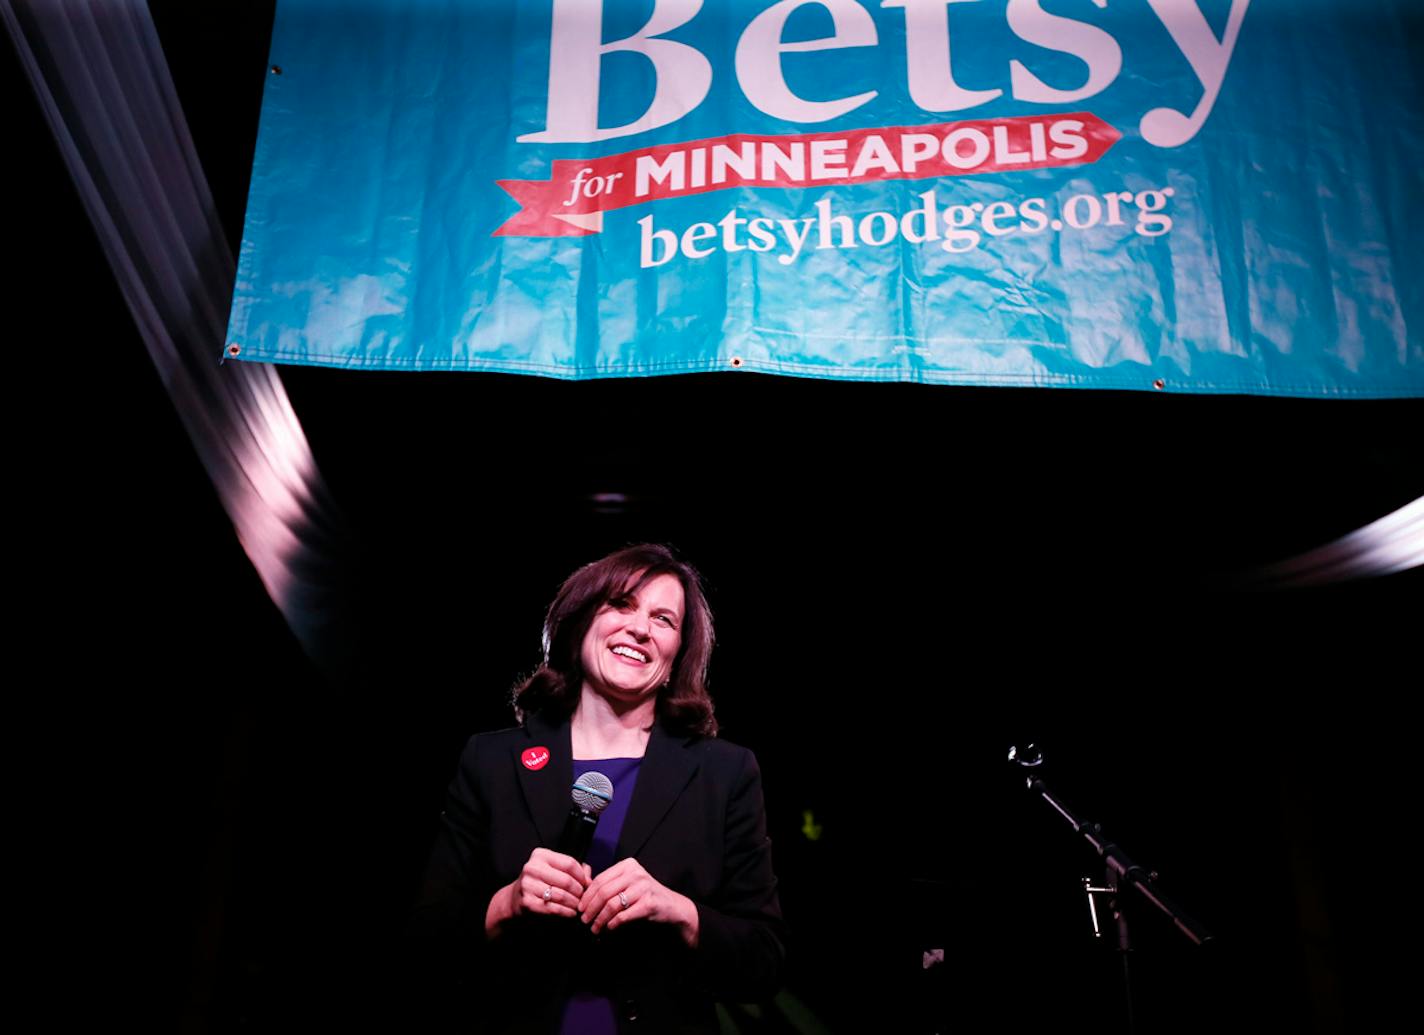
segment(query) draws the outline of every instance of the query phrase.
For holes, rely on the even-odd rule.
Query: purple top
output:
[[[632,798],[642,758],[615,758],[594,760],[573,760],[573,775],[575,783],[589,772],[598,771],[611,780],[614,789],[612,799],[600,815],[586,860],[596,876],[615,862],[617,844]]]
[[[573,776],[575,782],[591,771],[600,772],[613,783],[613,798],[600,815],[586,859],[595,876],[615,863],[617,844],[632,798],[642,758],[616,758],[592,760],[573,760]],[[566,1003],[560,1028],[561,1035],[616,1035],[618,1028],[612,1001],[603,996],[585,992],[575,992]]]

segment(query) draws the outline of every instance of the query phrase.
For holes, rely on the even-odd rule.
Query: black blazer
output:
[[[524,727],[471,737],[450,788],[416,915],[415,929],[421,941],[454,964],[446,973],[443,1013],[452,1028],[479,1031],[556,1031],[564,1000],[576,986],[591,987],[613,999],[624,1031],[717,1031],[713,1000],[746,1001],[769,997],[777,988],[784,952],[784,938],[764,814],[760,774],[753,752],[718,739],[677,736],[654,726],[618,844],[617,858],[635,857],[656,880],[694,900],[699,911],[699,945],[690,951],[670,925],[639,921],[594,938],[577,919],[527,915],[491,943],[484,936],[484,915],[493,892],[515,879],[535,846],[555,847],[571,804],[572,762],[570,726],[530,718]],[[534,746],[549,749],[549,761],[537,771],[523,765],[522,754]],[[439,966],[427,951],[425,963]]]

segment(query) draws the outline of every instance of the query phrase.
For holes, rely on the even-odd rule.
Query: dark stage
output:
[[[1348,533],[1424,494],[1424,446],[1418,401],[1358,402],[841,383],[735,374],[569,383],[499,375],[387,374],[289,367],[281,372],[341,520],[323,579],[331,588],[325,669],[306,657],[249,566],[135,331],[19,69],[6,62],[24,191],[10,309],[32,314],[11,346],[29,356],[41,455],[22,472],[32,575],[41,671],[49,821],[76,843],[43,878],[78,914],[44,936],[71,999],[151,1031],[311,1031],[390,1026],[389,960],[420,877],[447,781],[469,734],[510,724],[508,688],[537,663],[543,606],[572,567],[629,541],[671,542],[706,574],[719,628],[712,683],[724,736],[758,752],[792,948],[786,995],[771,1014],[737,1017],[747,1031],[1119,1030],[1119,986],[1113,953],[1093,942],[1079,878],[1102,876],[1096,858],[1008,767],[1009,743],[1034,739],[1048,754],[1050,783],[1111,833],[1217,936],[1209,949],[1194,949],[1151,912],[1135,912],[1141,1031],[1187,1031],[1210,1025],[1318,1032],[1368,1030],[1413,1006],[1419,911],[1409,874],[1416,817],[1412,699],[1419,681],[1419,578],[1410,575],[1310,589],[1251,589],[1254,569]],[[238,242],[264,75],[271,4],[152,4],[174,78],[231,242]],[[922,951],[942,947],[946,965],[924,972]]]

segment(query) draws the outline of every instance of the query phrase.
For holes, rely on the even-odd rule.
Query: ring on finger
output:
[[[626,892],[619,892],[619,899],[622,909],[626,910],[629,905],[629,901]]]
[[[551,900],[553,892],[552,886],[547,885],[542,897],[544,902],[547,903]]]

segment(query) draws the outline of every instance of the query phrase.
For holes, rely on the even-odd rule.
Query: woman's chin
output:
[[[623,686],[615,684],[594,684],[589,687],[597,695],[621,710],[640,705],[656,698],[657,694],[657,687]]]

